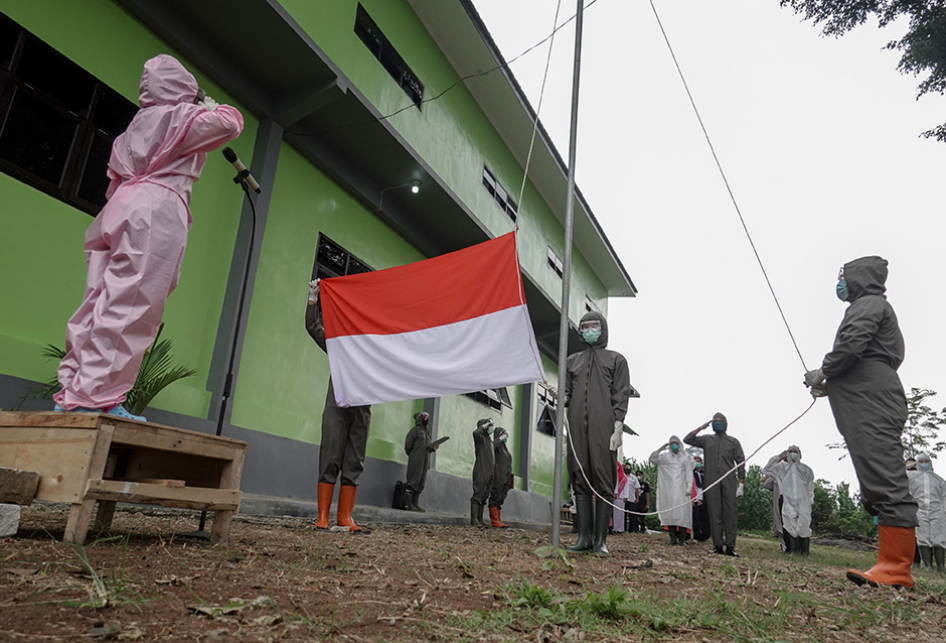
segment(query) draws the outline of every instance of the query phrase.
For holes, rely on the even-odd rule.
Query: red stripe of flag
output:
[[[415,331],[463,321],[524,304],[524,300],[515,245],[515,233],[509,233],[495,239],[461,250],[407,265],[361,274],[325,279],[319,282],[326,338],[365,334],[389,335]]]

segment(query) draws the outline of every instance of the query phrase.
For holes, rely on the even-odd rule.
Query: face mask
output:
[[[702,462],[697,461],[696,463],[695,461],[695,468],[700,469],[698,468],[702,468]]]
[[[680,452],[679,451],[680,447],[678,443],[674,443],[670,445],[670,450],[674,453]]]
[[[725,423],[721,421],[715,421],[712,423],[712,427],[715,432],[721,432],[725,431],[726,427]]]
[[[594,345],[601,337],[602,331],[597,329],[590,329],[588,330],[582,331],[582,337],[585,342],[590,345]]]
[[[932,470],[932,464],[929,462],[920,462],[917,466],[919,470],[924,471],[928,471]]]
[[[800,454],[795,452],[790,452],[788,455],[788,459],[793,462],[797,462],[800,458]]]
[[[492,435],[494,431],[494,426],[492,425],[488,425],[487,428],[487,433],[490,435]]]
[[[423,426],[427,426],[429,422],[429,417],[425,416],[422,416],[421,421],[422,419],[422,424]]]
[[[842,279],[843,280],[839,280],[836,286],[836,293],[838,298],[842,301],[846,301],[848,297],[849,293],[846,281]]]
[[[501,441],[503,444],[507,443],[508,439],[508,435],[503,435],[501,439]]]
[[[642,475],[638,475],[637,477],[639,481],[643,482],[643,477]]]

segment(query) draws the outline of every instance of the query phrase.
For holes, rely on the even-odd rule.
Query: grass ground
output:
[[[739,559],[711,555],[707,546],[669,547],[663,535],[622,535],[609,537],[610,558],[550,551],[548,534],[532,531],[424,525],[375,525],[370,536],[314,532],[308,519],[237,516],[228,546],[212,546],[174,537],[172,533],[196,528],[193,513],[118,510],[113,535],[81,547],[58,543],[66,516],[64,506],[37,505],[25,510],[19,537],[0,542],[0,641],[113,640],[168,641],[334,641],[399,643],[405,641],[514,642],[603,641],[845,641],[943,641],[946,622],[946,578],[918,570],[914,591],[856,588],[844,579],[845,567],[869,568],[875,554],[813,545],[810,559],[785,558],[774,539],[743,536],[738,543]]]

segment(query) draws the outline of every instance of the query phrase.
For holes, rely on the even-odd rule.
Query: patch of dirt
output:
[[[548,555],[549,534],[537,531],[428,525],[375,524],[371,535],[315,532],[310,518],[235,516],[228,544],[216,546],[172,535],[197,528],[197,513],[118,507],[113,524],[114,538],[92,542],[81,548],[59,542],[68,513],[67,505],[36,505],[24,509],[19,536],[0,541],[0,641],[192,641],[211,643],[235,641],[385,641],[610,641],[567,624],[539,623],[525,611],[520,619],[508,599],[512,580],[523,579],[567,597],[581,598],[620,583],[633,595],[657,603],[686,597],[698,601],[728,601],[778,606],[786,588],[818,594],[818,600],[832,603],[853,590],[844,583],[842,569],[780,557],[774,540],[740,539],[740,559],[711,555],[707,544],[671,548],[663,535],[622,534],[609,537],[610,557]],[[875,634],[859,632],[863,640],[924,640],[925,632],[940,631],[946,619],[946,602],[940,593],[913,592],[909,600],[922,606],[922,619],[905,619]],[[630,623],[626,640],[722,641],[710,626],[703,630],[663,631]],[[801,631],[818,621],[818,640],[846,640],[843,610],[836,617],[813,614],[798,625]],[[506,610],[511,615],[503,633],[482,633],[464,624]],[[567,544],[575,537],[562,534]]]

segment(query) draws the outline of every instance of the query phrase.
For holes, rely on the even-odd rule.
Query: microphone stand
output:
[[[227,374],[225,380],[215,434],[221,437],[225,418],[228,400],[232,394],[234,364],[239,340],[240,325],[243,313],[255,239],[255,231],[257,224],[257,215],[255,202],[251,195],[251,190],[246,180],[250,173],[248,169],[244,169],[235,176],[233,181],[241,186],[250,205],[252,222],[244,272],[233,333],[233,340],[230,348]],[[207,510],[202,510],[200,517],[198,531],[179,533],[174,535],[185,537],[200,539],[209,541],[211,536],[205,529]]]

